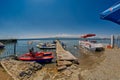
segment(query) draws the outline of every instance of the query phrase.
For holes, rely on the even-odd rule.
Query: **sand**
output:
[[[56,71],[55,66],[54,68],[50,67],[48,67],[48,66],[37,72],[37,74],[34,79],[35,80],[41,79],[42,80],[71,80],[77,78],[79,80],[120,80],[120,49],[105,49],[105,51],[104,52],[100,52],[92,53],[88,52],[88,54],[84,54],[84,51],[79,58],[80,64],[81,65],[72,65],[69,69],[59,72]],[[0,78],[1,78],[0,80],[12,80],[10,76],[2,69],[0,67]]]
[[[11,76],[7,74],[7,73],[0,65],[0,80],[13,80]]]
[[[97,62],[95,59],[96,62],[89,67],[87,66],[82,72],[81,70],[81,75],[83,79],[84,80],[120,80],[120,49],[106,49],[104,53],[100,58]],[[101,58],[101,61],[98,61],[100,60]]]

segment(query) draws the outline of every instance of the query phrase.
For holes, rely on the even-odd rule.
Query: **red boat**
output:
[[[27,53],[22,55],[19,57],[18,58],[19,60],[26,61],[30,61],[43,62],[51,62],[54,57],[53,58],[52,52],[36,52],[32,54],[31,53]]]

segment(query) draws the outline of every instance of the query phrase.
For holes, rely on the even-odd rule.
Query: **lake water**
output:
[[[16,55],[18,55],[18,56],[22,54],[27,53],[29,50],[29,48],[34,47],[34,50],[37,51],[44,51],[39,49],[35,46],[40,42],[54,42],[52,41],[56,39],[43,39],[31,40],[33,39],[29,40],[18,40],[16,44]],[[66,49],[71,52],[71,53],[77,57],[78,56],[80,56],[80,52],[78,48],[77,50],[77,47],[74,47],[79,45],[78,41],[79,43],[79,39],[62,39],[59,41],[62,41],[65,45],[66,43]],[[9,44],[5,44],[5,48],[1,50],[0,51],[0,58],[6,57],[12,55],[14,55],[14,43],[7,43]],[[101,40],[97,40],[97,42],[106,44],[110,44],[110,40],[109,39],[103,40],[99,39]],[[120,41],[115,41],[116,44],[119,44],[119,48],[120,46]],[[30,41],[34,42],[32,44],[28,44],[29,41]],[[49,50],[47,51],[51,51],[55,52],[54,48],[53,50]]]

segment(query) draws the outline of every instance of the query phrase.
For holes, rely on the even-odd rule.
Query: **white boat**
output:
[[[79,41],[79,45],[82,47],[92,51],[100,51],[104,50],[104,48],[103,44],[99,43],[98,43],[95,41],[90,41],[86,40],[84,41]],[[85,34],[87,35],[83,35],[80,37],[85,38],[95,36],[95,34]]]
[[[92,51],[100,51],[104,50],[104,48],[103,44],[99,43],[95,43],[88,41],[79,41],[79,45],[82,47]]]
[[[40,44],[36,45],[38,48],[43,49],[55,49],[56,48],[56,44],[52,43],[38,43]]]

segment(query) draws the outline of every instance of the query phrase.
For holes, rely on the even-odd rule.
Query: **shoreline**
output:
[[[68,68],[68,69],[58,72],[56,69],[56,67],[52,68],[53,67],[44,67],[40,70],[39,70],[35,73],[33,74],[35,75],[33,80],[36,80],[41,78],[41,80],[43,79],[58,80],[56,79],[60,80],[58,79],[72,80],[72,78],[75,78],[79,80],[79,79],[82,80],[119,80],[120,78],[120,69],[119,71],[120,63],[120,56],[119,52],[120,54],[120,49],[116,49],[117,48],[113,49],[105,49],[105,51],[101,53],[102,52],[94,53],[93,53],[89,55],[84,54],[84,53],[80,56],[79,61],[80,61],[80,65],[75,65],[75,64]],[[4,76],[0,77],[3,80],[14,80],[7,74],[6,70],[4,73],[4,71],[2,72],[3,69],[0,66],[0,74]],[[62,76],[62,78],[59,77]],[[51,63],[50,65],[52,65]]]

